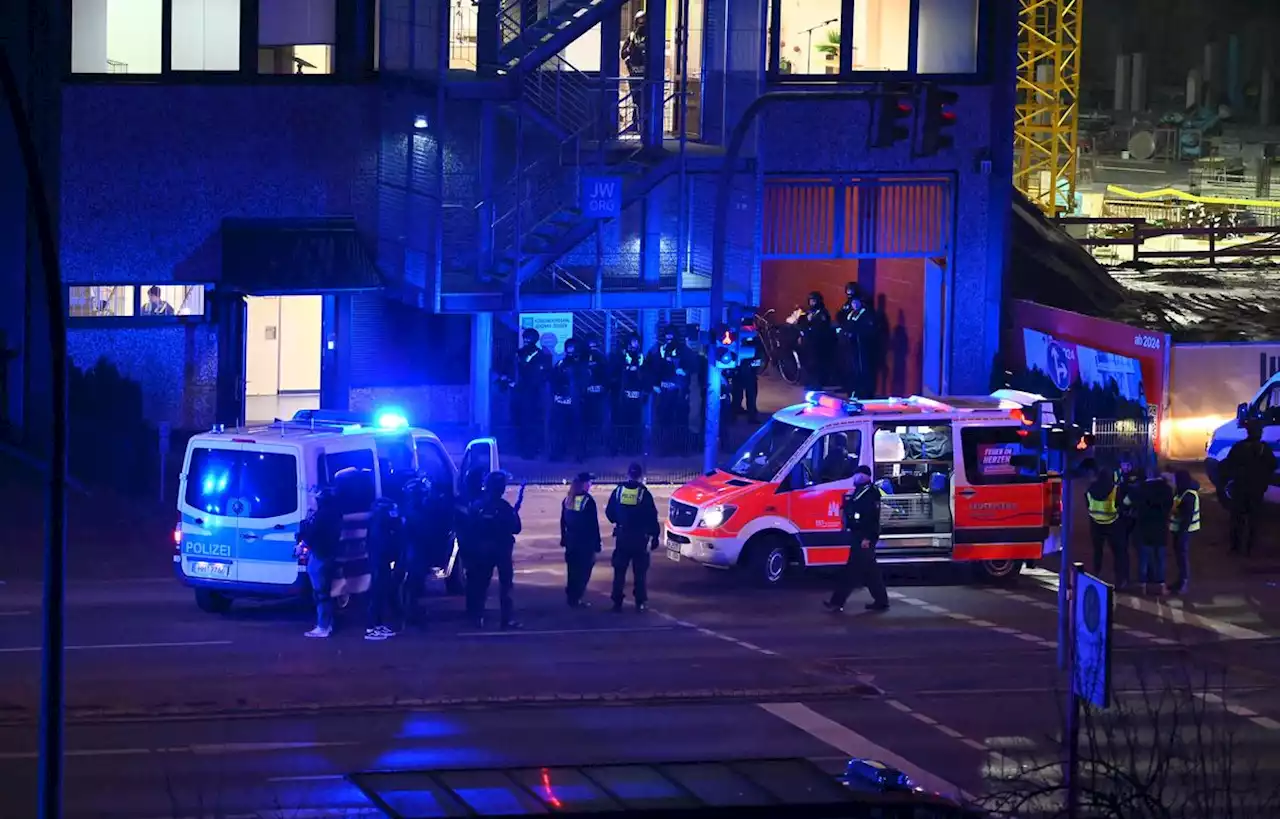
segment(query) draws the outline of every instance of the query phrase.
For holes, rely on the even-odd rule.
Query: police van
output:
[[[497,443],[492,437],[470,441],[457,467],[437,436],[427,430],[410,426],[403,414],[388,410],[365,419],[346,413],[303,410],[291,420],[235,429],[217,428],[191,437],[184,458],[177,501],[180,521],[174,531],[174,568],[177,579],[194,590],[197,607],[211,613],[226,613],[235,598],[278,598],[310,594],[305,557],[294,552],[301,523],[314,511],[318,491],[332,483],[339,472],[352,469],[371,473],[369,506],[393,485],[417,474],[457,489],[460,475],[474,468],[498,469]],[[451,542],[447,552],[434,560],[436,573],[452,585],[460,578],[456,545]]]
[[[1247,424],[1254,423],[1261,426],[1262,440],[1280,455],[1280,373],[1276,373],[1269,378],[1249,402],[1240,404],[1237,409],[1237,418],[1215,429],[1206,448],[1205,468],[1207,475],[1218,491],[1218,498],[1225,498],[1224,488],[1221,484],[1220,468],[1232,446],[1246,438]],[[1266,500],[1280,503],[1280,474],[1278,472],[1266,494]]]
[[[859,402],[812,392],[803,403],[778,411],[720,468],[679,488],[672,494],[664,537],[668,558],[723,569],[740,569],[761,585],[778,585],[792,569],[844,566],[850,550],[842,519],[842,503],[857,465],[868,465],[881,492],[882,534],[877,547],[877,560],[886,563],[962,563],[972,567],[979,580],[1012,583],[1025,565],[1060,550],[1062,480],[1045,465],[1048,415],[1042,396],[1003,389],[989,396],[938,399],[918,396]]]

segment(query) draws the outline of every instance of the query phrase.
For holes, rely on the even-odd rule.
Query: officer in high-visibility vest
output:
[[[1175,505],[1170,517],[1169,529],[1173,537],[1173,548],[1178,570],[1178,578],[1171,588],[1173,593],[1182,593],[1186,590],[1190,575],[1189,558],[1189,543],[1191,534],[1200,530],[1201,524],[1201,505],[1198,491],[1200,487],[1187,470],[1177,470],[1175,474],[1175,488],[1176,498]]]
[[[615,488],[606,506],[606,518],[614,524],[615,546],[611,561],[614,572],[612,591],[613,612],[621,612],[625,596],[625,587],[628,568],[633,572],[633,596],[637,611],[644,612],[647,606],[647,574],[650,567],[650,552],[657,549],[660,530],[656,505],[652,494],[643,482],[644,470],[640,464],[632,463],[628,468],[628,480]]]
[[[1086,493],[1086,499],[1090,521],[1090,534],[1093,553],[1093,571],[1100,575],[1104,560],[1104,549],[1109,546],[1112,552],[1116,584],[1121,587],[1129,582],[1129,568],[1128,553],[1120,527],[1124,525],[1119,519],[1119,490],[1112,472],[1101,472],[1093,459],[1087,459],[1082,465],[1082,471],[1089,483]]]

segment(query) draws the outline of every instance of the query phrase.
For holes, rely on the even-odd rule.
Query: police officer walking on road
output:
[[[614,525],[615,546],[611,562],[614,572],[612,590],[613,612],[621,612],[625,598],[626,576],[629,567],[633,573],[633,595],[637,611],[643,612],[647,607],[647,575],[651,560],[650,552],[657,549],[659,534],[658,514],[652,493],[643,483],[643,467],[638,463],[632,463],[628,468],[628,480],[614,488],[606,507],[606,517]]]
[[[476,556],[473,566],[468,566],[468,610],[474,617],[477,627],[483,628],[485,605],[489,586],[496,570],[499,584],[500,626],[503,630],[518,629],[520,625],[514,618],[513,602],[514,570],[513,556],[516,535],[523,531],[519,511],[524,495],[523,485],[514,507],[505,500],[504,495],[507,485],[507,475],[496,470],[485,477],[481,498],[471,504],[472,534]]]
[[[592,573],[596,554],[602,551],[602,545],[597,507],[590,493],[593,476],[583,471],[575,477],[562,504],[560,521],[561,535],[561,546],[565,549],[567,603],[572,608],[584,608],[590,606],[583,598]]]
[[[850,540],[850,553],[845,567],[829,600],[822,601],[825,608],[834,612],[842,612],[850,594],[859,585],[865,586],[874,598],[865,608],[874,611],[886,611],[889,607],[888,596],[875,552],[880,535],[880,518],[881,492],[871,483],[872,475],[870,467],[861,464],[854,470],[853,479],[854,487],[845,497],[843,504],[844,529]]]
[[[616,390],[612,426],[614,454],[639,455],[643,441],[644,411],[648,390],[648,372],[639,337],[630,333],[626,338],[623,348],[616,356],[613,365],[613,378]]]

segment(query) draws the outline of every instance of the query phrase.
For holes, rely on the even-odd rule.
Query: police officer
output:
[[[648,394],[648,372],[639,337],[628,333],[621,351],[616,354],[612,369],[616,392],[613,414],[613,444],[614,454],[638,455],[642,446],[645,402]]]
[[[425,581],[429,570],[434,567],[444,567],[448,565],[455,516],[454,501],[448,482],[437,482],[424,477],[410,483],[406,488],[400,510],[403,521],[402,556],[397,566],[400,611],[406,623],[419,621],[420,615],[417,602],[425,590]],[[460,556],[447,582],[451,591],[458,591],[464,575]]]
[[[584,608],[589,605],[583,598],[592,573],[596,554],[602,551],[602,546],[597,507],[590,493],[593,476],[583,471],[575,477],[562,504],[560,520],[561,536],[561,546],[565,551],[566,573],[566,594],[568,605],[572,608]]]
[[[516,536],[522,529],[519,511],[524,495],[523,485],[515,507],[506,501],[504,494],[507,487],[506,473],[495,471],[486,475],[480,499],[472,503],[470,509],[473,544],[476,555],[473,568],[468,566],[468,609],[479,628],[484,626],[484,612],[488,589],[496,570],[499,584],[500,624],[501,629],[515,629],[521,626],[514,620],[512,593],[514,582],[513,554]]]
[[[317,493],[315,509],[299,528],[297,552],[307,556],[306,570],[313,592],[317,615],[316,624],[305,636],[315,638],[326,638],[331,635],[334,622],[334,604],[330,594],[333,564],[338,551],[343,517],[341,508],[334,487],[326,486]]]
[[[583,437],[581,428],[582,408],[585,391],[583,366],[578,339],[570,338],[565,343],[565,355],[554,367],[551,378],[552,406],[551,424],[552,436],[550,455],[553,461],[563,459],[571,446],[576,456],[581,457],[583,450]]]
[[[1184,468],[1174,472],[1176,499],[1174,508],[1170,518],[1169,528],[1172,534],[1174,555],[1178,570],[1178,578],[1170,590],[1176,595],[1186,592],[1190,574],[1189,555],[1189,545],[1192,533],[1199,531],[1201,527],[1201,509],[1199,493],[1200,484]]]
[[[837,313],[836,328],[840,356],[843,364],[843,385],[851,397],[868,398],[874,396],[876,380],[874,348],[876,337],[874,313],[867,309],[861,293],[856,283],[850,282],[845,285],[846,301]]]
[[[800,321],[802,352],[807,389],[820,390],[825,387],[830,373],[832,328],[830,314],[819,291],[811,291],[808,297],[807,307]]]
[[[1233,444],[1221,466],[1221,473],[1230,514],[1230,552],[1250,555],[1256,540],[1259,513],[1277,468],[1277,459],[1270,445],[1263,441],[1261,426],[1254,421],[1247,424],[1245,440]]]
[[[395,636],[403,626],[403,612],[400,608],[401,596],[397,587],[397,565],[403,570],[403,523],[397,503],[387,496],[375,500],[372,508],[367,539],[371,573],[371,582],[368,603],[368,623],[365,634],[365,640],[380,641]]]
[[[1136,492],[1143,481],[1141,474],[1135,469],[1135,460],[1132,453],[1125,451],[1119,456],[1117,468],[1111,473],[1117,488],[1116,502],[1119,513],[1119,517],[1113,529],[1113,547],[1117,553],[1117,567],[1122,563],[1126,567],[1125,578],[1117,578],[1117,589],[1124,590],[1130,581],[1128,569],[1130,565],[1131,547],[1133,556],[1137,556],[1137,544],[1133,543],[1136,526],[1136,508],[1133,503],[1126,503],[1126,499]]]
[[[596,336],[590,336],[587,340],[587,350],[583,358],[584,390],[582,412],[582,430],[588,434],[593,444],[600,439],[605,429],[607,394],[609,379],[609,363],[601,348],[601,342]]]
[[[643,483],[643,467],[638,463],[632,463],[628,468],[628,480],[614,488],[606,507],[606,517],[614,526],[615,546],[611,561],[614,572],[612,590],[613,611],[621,612],[625,596],[626,575],[629,567],[633,573],[633,595],[638,612],[647,608],[647,575],[650,565],[650,552],[657,549],[659,533],[658,513],[652,494]]]
[[[518,434],[521,456],[528,459],[536,458],[541,451],[545,432],[545,397],[547,381],[553,365],[551,354],[540,346],[540,335],[536,329],[526,327],[522,333],[522,345],[516,353],[514,377],[504,376],[502,381],[512,388],[511,412],[513,424]]]
[[[674,326],[668,326],[661,332],[659,345],[649,354],[650,362],[655,372],[653,389],[655,393],[655,430],[659,437],[659,450],[669,454],[683,454],[688,447],[690,386],[694,365],[691,352]]]
[[[859,585],[864,585],[872,595],[872,602],[866,605],[867,610],[884,611],[889,608],[888,596],[875,553],[877,543],[880,536],[880,516],[881,492],[871,483],[872,473],[870,467],[861,464],[854,470],[852,490],[844,496],[843,511],[844,528],[850,539],[850,551],[847,563],[830,598],[823,603],[826,608],[834,612],[841,612],[851,592]]]
[[[1093,554],[1093,569],[1095,574],[1101,575],[1105,548],[1111,548],[1115,577],[1115,583],[1122,586],[1129,582],[1128,551],[1120,540],[1120,509],[1118,501],[1119,490],[1115,482],[1115,474],[1110,472],[1100,472],[1095,461],[1088,459],[1082,465],[1082,471],[1089,484],[1086,490],[1086,500],[1090,522],[1090,536]]]
[[[757,404],[759,376],[767,363],[762,340],[756,334],[750,343],[754,354],[751,358],[741,361],[731,374],[731,409],[734,415],[744,410],[743,403],[745,399],[745,410],[749,423],[759,423],[759,413]],[[741,325],[744,329],[754,330],[755,321],[754,317],[743,317]]]
[[[478,574],[485,565],[476,543],[474,506],[482,499],[485,474],[483,469],[477,467],[468,471],[462,482],[461,490],[454,504],[454,529],[459,552],[459,559],[463,564],[467,578],[466,595],[466,608],[469,619],[479,621],[483,616],[483,598],[480,602],[480,608],[476,609],[469,577],[474,573]]]

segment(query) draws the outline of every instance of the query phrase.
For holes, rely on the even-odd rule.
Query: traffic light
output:
[[[956,125],[957,117],[954,108],[960,97],[955,93],[930,85],[925,88],[923,103],[920,149],[920,156],[932,156],[955,146],[952,128]]]
[[[889,91],[877,98],[873,135],[871,143],[873,148],[889,148],[900,142],[910,140],[911,136],[911,120],[914,108],[911,97],[905,93]]]
[[[715,332],[712,347],[712,360],[718,369],[733,369],[737,367],[739,359],[740,343],[739,335],[727,325],[721,325]]]

